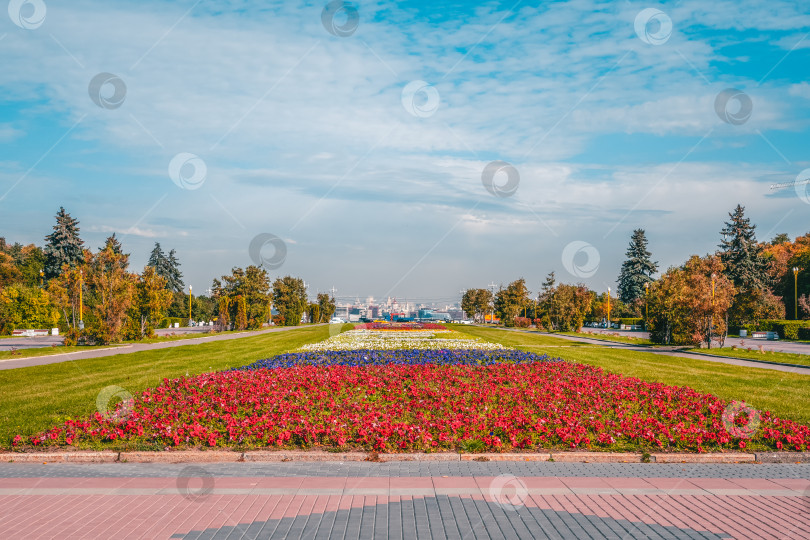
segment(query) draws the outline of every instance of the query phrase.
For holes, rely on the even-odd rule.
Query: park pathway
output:
[[[810,464],[662,464],[479,462],[451,463],[427,462],[356,463],[108,464],[0,464],[0,538],[52,538],[245,539],[294,538],[402,539],[525,538],[584,539],[802,539],[810,537]]]
[[[262,330],[231,333],[220,333],[197,338],[190,338],[154,343],[138,343],[126,345],[122,345],[106,348],[34,357],[0,360],[0,370],[4,370],[57,363],[61,362],[118,355],[151,350],[193,345],[197,345],[214,341],[220,341],[247,338],[275,332],[288,331],[303,328],[299,327],[275,327]],[[311,327],[320,325],[308,325],[305,327]]]
[[[542,335],[612,348],[670,356],[681,357],[748,367],[781,371],[786,372],[810,375],[810,366],[790,366],[767,362],[759,362],[727,357],[723,357],[706,354],[699,354],[681,351],[673,347],[655,347],[640,345],[636,345],[591,337],[566,335],[562,334],[541,332],[519,329],[502,329],[509,331],[514,331]],[[810,350],[810,344],[806,344],[807,349]]]

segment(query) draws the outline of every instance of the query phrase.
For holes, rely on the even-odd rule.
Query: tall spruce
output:
[[[176,256],[175,250],[171,250],[167,256],[158,242],[156,242],[149,259],[147,265],[155,268],[156,274],[166,280],[166,289],[175,292],[182,292],[184,288],[183,276],[179,269],[180,263]]]
[[[173,248],[168,255],[169,276],[167,286],[169,289],[175,292],[180,292],[184,290],[184,286],[183,275],[179,268],[180,267],[180,263],[176,256],[176,252]]]
[[[757,242],[755,232],[756,226],[751,224],[749,219],[744,216],[745,208],[738,204],[733,212],[729,213],[730,221],[725,223],[725,227],[721,230],[720,259],[725,268],[724,273],[741,292],[767,288],[769,284],[767,260],[762,256],[762,248]]]
[[[632,234],[630,243],[626,252],[626,260],[623,262],[618,280],[618,295],[620,300],[626,304],[630,304],[639,298],[643,297],[645,284],[653,281],[652,275],[658,270],[657,262],[651,260],[651,254],[647,249],[648,243],[644,229],[635,229]]]
[[[84,244],[79,235],[78,221],[70,216],[62,206],[56,214],[56,223],[51,234],[45,237],[46,242],[45,251],[45,266],[44,271],[46,279],[50,279],[60,275],[62,266],[66,264],[70,267],[75,267],[77,263],[83,262],[84,258],[83,252]]]

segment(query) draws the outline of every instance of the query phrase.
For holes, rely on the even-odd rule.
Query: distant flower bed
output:
[[[752,415],[746,407],[683,387],[675,387],[607,373],[596,367],[559,361],[519,351],[366,351],[288,354],[257,362],[241,369],[170,380],[142,393],[116,413],[67,421],[37,436],[15,439],[15,446],[96,446],[112,442],[124,447],[218,447],[295,449],[319,448],[341,450],[361,449],[390,452],[437,451],[499,451],[559,448],[606,450],[645,450],[696,451],[748,448],[808,450],[810,428],[764,413]]]
[[[355,325],[354,329],[363,330],[438,330],[447,330],[447,327],[441,324],[420,322],[404,322],[400,323],[390,322],[373,322],[371,323],[364,323]]]
[[[406,349],[384,350],[361,349],[345,351],[319,351],[291,353],[278,355],[271,358],[260,360],[249,365],[234,369],[234,371],[284,368],[300,366],[334,366],[413,365],[457,365],[480,366],[502,363],[561,362],[561,359],[515,350],[481,350],[467,349],[445,350]]]
[[[404,331],[388,330],[384,331],[355,329],[333,336],[322,342],[306,345],[300,348],[301,351],[340,351],[364,349],[389,350],[398,349],[427,349],[438,350],[459,349],[504,350],[503,345],[487,342],[448,330],[412,330]]]

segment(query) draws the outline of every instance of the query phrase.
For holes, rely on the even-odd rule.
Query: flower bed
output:
[[[505,350],[501,344],[487,342],[448,330],[412,330],[404,331],[386,330],[386,331],[354,329],[331,337],[324,341],[303,346],[298,350],[305,351],[343,351],[365,349],[390,350],[397,349],[428,349],[437,350],[460,349]]]
[[[26,439],[17,436],[14,446],[102,446],[112,442],[114,446],[137,448],[194,447],[365,449],[379,451],[495,451],[551,449],[699,451],[742,448],[759,449],[808,450],[810,428],[761,412],[753,429],[750,416],[727,413],[730,403],[708,394],[603,372],[600,368],[564,362],[516,351],[356,351],[283,355],[231,371],[170,380],[142,394],[117,414],[68,421],[42,434]]]
[[[364,323],[355,325],[354,329],[363,330],[431,330],[447,330],[447,327],[441,324],[436,323],[414,322],[403,322],[399,323],[391,322],[373,322],[369,323]]]

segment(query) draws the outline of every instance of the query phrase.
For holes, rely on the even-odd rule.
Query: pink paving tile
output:
[[[346,482],[346,477],[305,477],[299,487],[299,489],[344,489]]]
[[[389,477],[362,477],[356,478],[352,477],[346,479],[345,489],[362,489],[366,488],[371,489],[389,489]]]
[[[604,482],[609,486],[616,489],[655,489],[654,486],[642,478],[603,478]]]
[[[134,477],[126,479],[127,481],[124,487],[133,489],[144,488],[154,488],[158,489],[165,488],[175,488],[177,485],[177,478],[173,477],[162,477],[158,478],[152,477]]]
[[[754,518],[749,515],[740,508],[734,505],[728,504],[730,497],[704,497],[703,501],[708,511],[713,512],[720,528],[730,531],[745,531],[753,534],[758,538],[764,538],[774,531],[776,524],[775,522],[765,529],[760,519]]]
[[[389,485],[390,489],[407,489],[411,488],[426,489],[432,489],[434,486],[432,477],[391,477],[389,480]]]
[[[768,479],[757,479],[733,478],[728,480],[738,486],[744,489],[759,490],[783,490],[784,487]]]
[[[810,480],[806,479],[771,479],[773,482],[792,490],[803,492],[809,488],[810,488]]]
[[[683,478],[645,478],[646,481],[655,488],[665,490],[676,490],[701,489],[696,485],[691,483],[689,479]]]
[[[709,490],[710,489],[738,489],[738,487],[729,480],[717,478],[691,478],[690,482],[700,488]]]
[[[257,479],[257,487],[262,488],[280,488],[295,489],[299,488],[304,479],[301,477],[262,477]]]
[[[520,477],[521,481],[530,489],[566,489],[567,487],[560,478],[554,477]]]
[[[475,478],[469,477],[450,477],[446,478],[438,477],[432,478],[433,487],[440,489],[457,488],[455,489],[468,488],[479,488]]]
[[[608,483],[602,478],[574,477],[570,478],[562,478],[561,480],[564,485],[570,488],[582,488],[609,489],[610,487]]]

